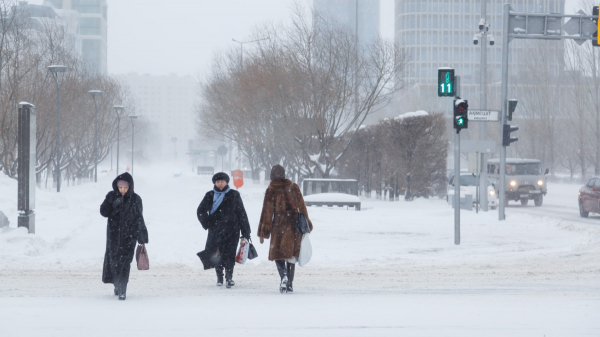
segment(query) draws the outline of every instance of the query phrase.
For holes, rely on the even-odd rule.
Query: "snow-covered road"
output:
[[[531,200],[527,206],[523,206],[517,202],[511,201],[506,210],[507,217],[511,214],[530,214],[540,216],[547,216],[565,221],[590,225],[600,226],[600,214],[590,214],[588,218],[583,218],[579,216],[578,199],[578,192],[583,184],[558,184],[548,183],[548,192],[541,207],[535,207]]]
[[[440,199],[392,202],[365,199],[361,212],[339,208],[308,208],[315,227],[312,237],[313,259],[305,268],[298,268],[292,296],[277,293],[278,278],[274,264],[267,260],[267,245],[255,243],[260,257],[242,266],[237,265],[234,276],[237,284],[234,289],[216,288],[214,271],[203,271],[195,254],[202,249],[207,235],[196,220],[195,210],[204,193],[211,188],[210,178],[188,174],[176,179],[169,170],[136,168],[136,191],[143,198],[146,222],[149,228],[151,271],[133,271],[126,302],[119,302],[111,294],[112,286],[102,284],[100,279],[105,240],[106,221],[97,212],[113,178],[103,176],[99,183],[64,188],[60,195],[50,191],[38,191],[37,235],[29,235],[22,229],[16,229],[16,182],[0,176],[0,208],[9,216],[11,227],[0,232],[0,336],[25,336],[41,334],[52,336],[96,336],[142,334],[150,336],[212,334],[238,336],[245,332],[249,335],[386,336],[403,334],[409,336],[600,336],[600,219],[579,219],[576,207],[577,186],[563,185],[550,188],[566,192],[550,194],[541,208],[514,206],[507,208],[507,221],[498,221],[496,212],[482,213],[462,212],[462,245],[453,245],[453,210]],[[256,232],[265,186],[248,184],[240,190],[250,218],[252,230]],[[572,221],[570,203],[576,206]],[[566,196],[572,188],[576,196]],[[564,213],[559,206],[570,207]]]

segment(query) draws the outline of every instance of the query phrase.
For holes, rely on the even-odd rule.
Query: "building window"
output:
[[[80,18],[79,22],[80,26],[80,34],[83,35],[101,35],[101,19],[97,18],[93,18],[83,17],[85,18]]]
[[[72,3],[72,9],[77,11],[81,13],[87,13],[100,14],[102,13],[101,8],[101,0],[73,0]]]

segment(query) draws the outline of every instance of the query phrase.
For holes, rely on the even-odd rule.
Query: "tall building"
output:
[[[313,7],[322,15],[327,15],[341,23],[348,25],[350,29],[358,35],[359,42],[363,43],[367,43],[378,37],[380,32],[380,0],[313,0]]]
[[[51,6],[56,9],[57,14],[62,17],[73,17],[73,11],[78,14],[76,18],[78,22],[79,32],[78,37],[81,44],[81,53],[84,63],[90,71],[105,74],[107,73],[107,5],[106,0],[45,0],[44,4]]]
[[[195,95],[198,86],[191,76],[179,76],[175,75],[163,76],[140,75],[135,73],[115,76],[129,87],[136,103],[136,113],[145,118],[149,122],[150,132],[157,147],[154,152],[169,156],[176,153],[180,160],[189,150],[189,143],[195,139],[197,133],[194,113]]]
[[[445,111],[446,107],[438,104],[447,104],[446,100],[437,99],[437,67],[452,67],[461,78],[461,97],[470,99],[470,105],[476,108],[479,100],[480,61],[481,45],[474,45],[473,40],[481,15],[481,0],[422,0],[417,1],[395,0],[395,41],[405,47],[410,57],[405,74],[410,88],[399,96],[404,102],[408,96],[427,106],[410,106],[409,110],[418,108],[441,111]],[[522,12],[539,12],[564,13],[565,0],[487,0],[486,8],[488,24],[496,42],[493,46],[487,46],[488,85],[498,85],[501,78],[502,26],[503,3],[510,3],[514,11]],[[536,52],[535,46],[530,40],[512,40],[510,49],[511,81],[519,80],[519,66],[528,54]],[[563,42],[553,41],[551,47],[559,52],[564,50]],[[561,66],[557,63],[557,69]]]
[[[17,11],[19,15],[17,16],[21,19],[27,18],[30,23],[30,29],[39,30],[43,30],[50,25],[55,25],[61,28],[61,30],[64,34],[67,49],[68,48],[77,55],[81,56],[81,42],[78,37],[79,30],[77,21],[72,20],[72,15],[61,16],[52,7],[41,5],[34,5],[30,4],[26,1],[19,1],[18,6],[13,7],[13,10]],[[35,36],[29,36],[33,38]]]

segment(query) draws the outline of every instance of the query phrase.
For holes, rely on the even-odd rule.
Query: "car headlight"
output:
[[[490,190],[492,191],[489,191],[489,196],[494,196],[495,195],[495,191],[494,190]]]
[[[540,186],[542,186],[544,183],[544,181],[540,180],[536,183]]]
[[[515,187],[517,183],[517,182],[513,180],[513,181],[510,182],[510,186]]]

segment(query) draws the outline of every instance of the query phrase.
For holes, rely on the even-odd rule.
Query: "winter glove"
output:
[[[112,207],[117,207],[123,203],[123,197],[118,197],[120,198],[115,199],[112,204],[114,206]]]
[[[261,237],[260,239],[260,243],[263,244],[264,242],[264,238]]]

